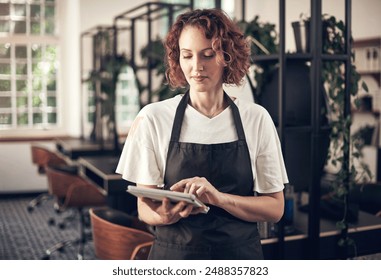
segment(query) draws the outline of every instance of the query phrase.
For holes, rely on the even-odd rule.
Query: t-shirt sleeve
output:
[[[153,140],[154,128],[148,116],[142,110],[135,119],[130,129],[125,143],[122,152],[116,171],[118,173],[122,175],[122,178],[128,181],[140,184],[151,185],[158,185],[163,183],[163,179],[157,163],[157,158],[154,151]]]
[[[268,193],[277,192],[283,190],[284,184],[288,183],[288,179],[284,162],[280,141],[274,124],[268,112],[266,111],[263,116],[259,130],[259,142],[256,161],[256,175],[255,190],[259,193]]]

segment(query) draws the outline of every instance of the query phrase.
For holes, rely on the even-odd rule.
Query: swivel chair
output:
[[[149,231],[146,224],[138,220],[138,218],[127,214],[118,210],[103,207],[101,208],[90,208],[90,215],[95,252],[96,258],[104,260],[140,260],[147,259],[154,239],[154,237]]]
[[[78,213],[79,221],[79,236],[77,239],[73,240],[60,241],[45,251],[45,255],[41,259],[49,259],[51,254],[56,251],[63,251],[64,247],[78,245],[78,250],[77,259],[84,259],[84,246],[89,239],[85,229],[86,225],[86,220],[85,218],[89,211],[85,208],[104,206],[106,205],[106,196],[98,187],[76,174],[73,174],[58,166],[47,166],[45,169],[48,180],[48,184],[49,192],[53,195],[57,205],[59,206],[60,210],[73,209]]]
[[[67,165],[66,161],[55,152],[45,147],[35,144],[31,144],[31,150],[32,160],[33,164],[37,165],[39,175],[40,174],[45,174],[45,167],[49,165]],[[27,208],[28,212],[31,212],[38,206],[43,202],[52,198],[52,197],[48,192],[44,192],[39,195],[35,198],[29,202]]]
[[[53,151],[48,148],[38,144],[32,144],[31,146],[32,162],[38,166],[38,174],[44,174],[47,172],[45,170],[47,166],[58,166],[67,171],[74,174],[78,173],[78,167],[74,165],[69,165],[64,158],[60,156],[57,152]],[[38,206],[45,201],[53,199],[53,195],[48,191],[41,194],[29,202],[27,208],[28,212],[32,212]],[[66,222],[71,221],[74,217],[73,213],[68,213],[70,214],[64,217],[59,221],[57,221],[56,217],[52,216],[48,219],[48,225],[57,225],[60,229],[64,229],[66,225]],[[61,214],[62,210],[55,202],[54,207],[56,213]]]

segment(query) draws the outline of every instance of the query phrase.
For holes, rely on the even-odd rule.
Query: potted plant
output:
[[[276,62],[260,62],[254,63],[254,60],[257,55],[264,55],[276,54],[278,51],[278,35],[275,28],[275,24],[267,22],[261,22],[259,16],[255,16],[253,20],[249,22],[243,21],[236,22],[245,35],[251,42],[251,57],[253,69],[253,74],[255,85],[251,84],[251,77],[247,78],[253,94],[254,100],[261,105],[261,98],[266,86],[272,78],[272,74],[276,68]]]

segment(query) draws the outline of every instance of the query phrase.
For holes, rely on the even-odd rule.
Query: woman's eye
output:
[[[183,59],[190,59],[192,57],[190,56],[183,56]]]
[[[213,58],[214,56],[214,54],[204,54],[204,58],[209,59]]]

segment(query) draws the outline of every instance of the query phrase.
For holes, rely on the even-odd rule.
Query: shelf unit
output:
[[[360,75],[365,76],[369,75],[375,78],[377,82],[379,87],[381,87],[381,36],[376,38],[372,38],[357,40],[355,40],[353,44],[353,48],[355,56],[354,62]]]
[[[153,24],[157,21],[164,18],[168,18],[168,28],[173,25],[174,17],[176,13],[193,7],[193,1],[190,1],[189,4],[172,4],[160,2],[149,2],[141,5],[117,15],[114,19],[113,27],[114,25],[116,32],[114,47],[114,53],[116,54],[120,53],[120,45],[119,41],[122,35],[128,37],[126,41],[129,41],[129,58],[131,66],[136,73],[142,70],[147,70],[147,84],[148,98],[147,103],[152,103],[153,83],[153,73],[151,57],[148,55],[147,63],[138,65],[137,61],[136,38],[137,32],[142,32],[142,30],[137,30],[137,22],[147,22],[147,28],[146,32],[147,36],[147,50],[149,54],[151,51],[153,39]],[[119,31],[121,27],[130,32],[122,34]]]
[[[80,41],[81,45],[80,49],[81,53],[80,54],[81,60],[80,64],[81,80],[81,94],[82,92],[81,101],[81,134],[84,138],[84,127],[88,117],[92,114],[93,126],[90,137],[92,141],[96,141],[101,144],[102,149],[103,147],[103,142],[101,114],[102,109],[101,94],[102,96],[101,87],[101,81],[97,80],[92,86],[92,90],[88,90],[89,86],[88,81],[92,72],[101,72],[104,67],[106,57],[110,57],[113,56],[112,50],[113,38],[115,35],[115,31],[113,26],[105,25],[98,25],[86,30],[81,33]],[[88,107],[89,101],[84,99],[93,96],[94,104],[93,103],[94,110],[89,105]],[[86,58],[84,53],[86,48],[86,53],[92,55],[86,59],[89,59],[88,63],[85,62]],[[88,39],[90,42],[91,51],[86,43]]]
[[[321,144],[326,140],[329,127],[322,121],[321,114],[321,104],[324,103],[322,91],[323,89],[321,76],[322,72],[322,65],[324,61],[341,61],[345,66],[345,104],[344,113],[347,117],[350,113],[350,95],[349,91],[351,58],[351,44],[350,40],[351,28],[351,0],[345,0],[345,17],[344,21],[347,28],[345,34],[346,41],[345,43],[346,49],[344,54],[324,54],[322,50],[322,0],[310,0],[310,32],[309,36],[310,44],[310,49],[308,53],[299,53],[289,54],[285,52],[285,22],[286,0],[279,0],[279,53],[268,55],[258,55],[254,62],[277,62],[278,66],[277,81],[278,86],[276,110],[276,116],[273,118],[276,123],[286,163],[296,155],[286,153],[286,144],[294,135],[302,133],[308,133],[310,149],[309,160],[309,170],[308,174],[309,180],[308,189],[309,197],[308,202],[309,206],[308,221],[308,244],[310,252],[309,259],[319,259],[320,209],[320,183],[322,168],[321,163],[318,159],[322,153],[326,153]],[[286,76],[288,67],[292,61],[309,61],[310,65],[310,107],[311,111],[310,116],[310,124],[308,125],[290,127],[286,123],[287,80]],[[282,221],[279,226],[278,239],[278,258],[284,258],[284,231]],[[344,151],[344,157],[349,158],[349,151]]]

